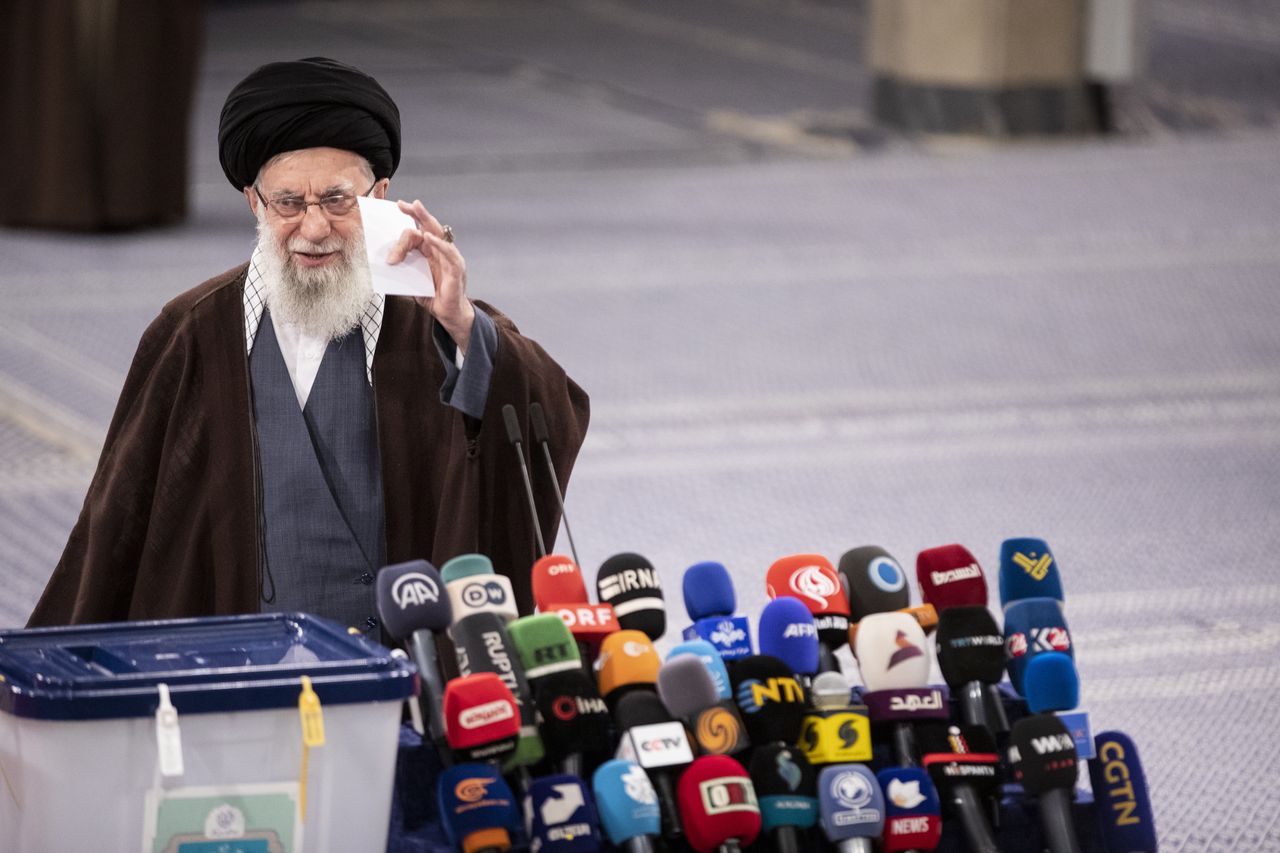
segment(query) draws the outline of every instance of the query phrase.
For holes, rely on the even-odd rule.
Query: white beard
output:
[[[305,334],[328,341],[341,338],[357,326],[373,294],[361,229],[357,225],[346,242],[333,234],[321,244],[314,244],[295,234],[283,246],[277,239],[260,211],[258,219],[258,267],[262,276],[266,304],[276,317],[285,322],[297,325]],[[291,256],[292,251],[319,253],[340,251],[338,263],[322,268],[304,268],[296,265]]]

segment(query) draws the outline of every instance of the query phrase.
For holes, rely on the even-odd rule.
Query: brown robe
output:
[[[259,488],[243,314],[244,265],[210,280],[172,300],[144,333],[125,382],[84,505],[61,558],[28,623],[32,626],[258,612],[260,596],[261,533],[258,524]],[[475,552],[490,555],[497,571],[511,577],[522,614],[532,611],[529,569],[538,554],[515,452],[506,436],[501,411],[505,403],[516,407],[527,440],[529,402],[540,401],[546,411],[558,479],[565,486],[588,424],[588,397],[536,343],[522,336],[510,320],[490,306],[478,302],[497,324],[499,340],[484,417],[478,422],[438,400],[445,373],[432,337],[432,317],[412,298],[388,296],[373,365],[374,389],[383,475],[388,561],[426,558],[437,566],[456,554]],[[552,543],[560,518],[541,449],[525,446],[545,540]]]

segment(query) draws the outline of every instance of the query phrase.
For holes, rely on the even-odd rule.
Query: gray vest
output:
[[[384,505],[373,396],[367,380],[363,335],[360,327],[328,345],[304,410],[300,408],[268,313],[264,313],[249,361],[262,482],[265,559],[271,581],[263,580],[264,593],[269,595],[274,582],[275,600],[261,604],[264,611],[304,611],[367,631],[375,626],[374,574],[385,561]]]

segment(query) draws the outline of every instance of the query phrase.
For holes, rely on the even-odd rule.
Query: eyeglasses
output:
[[[299,196],[284,196],[268,200],[255,184],[254,189],[261,201],[273,210],[280,219],[287,221],[295,220],[303,217],[310,206],[319,206],[326,217],[332,219],[344,217],[352,211],[356,204],[357,197],[347,193],[332,193],[321,198],[317,201],[309,202]],[[362,196],[369,196],[377,184],[376,182]]]

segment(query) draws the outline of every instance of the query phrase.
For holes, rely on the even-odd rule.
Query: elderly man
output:
[[[329,59],[266,64],[249,75],[228,96],[219,125],[220,161],[257,220],[258,239],[251,260],[174,298],[144,333],[125,383],[82,511],[30,625],[290,610],[313,612],[368,631],[377,626],[372,581],[380,565],[422,557],[439,563],[459,553],[484,552],[512,581],[523,612],[532,609],[528,575],[537,540],[500,412],[507,403],[523,415],[535,400],[547,409],[557,476],[565,483],[587,427],[588,397],[547,354],[493,307],[467,298],[465,264],[451,233],[419,201],[399,205],[415,222],[390,253],[393,264],[417,252],[427,257],[436,295],[421,299],[376,294],[370,287],[357,196],[385,197],[400,157],[400,121],[396,105],[373,77]],[[549,478],[532,466],[548,542],[559,524]]]

